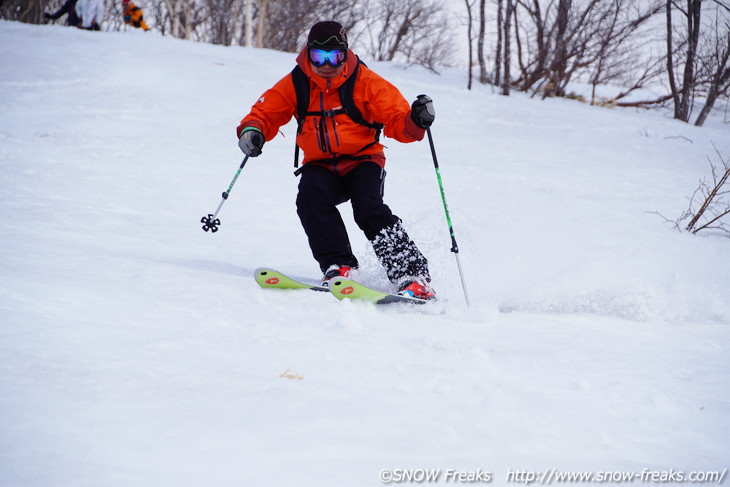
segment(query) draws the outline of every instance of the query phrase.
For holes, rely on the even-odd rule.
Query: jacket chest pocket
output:
[[[338,130],[338,119],[339,115],[330,114],[324,113],[310,116],[307,124],[315,139],[317,144],[317,148],[322,152],[327,153],[334,154],[340,146]]]

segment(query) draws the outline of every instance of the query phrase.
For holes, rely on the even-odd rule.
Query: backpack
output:
[[[297,98],[297,110],[296,114],[298,126],[297,135],[301,132],[305,120],[307,116],[333,117],[340,114],[347,114],[354,122],[376,131],[374,141],[361,148],[358,153],[378,143],[382,129],[384,125],[380,123],[370,123],[365,120],[361,112],[354,102],[353,91],[361,64],[366,65],[358,58],[358,62],[352,74],[338,89],[342,108],[336,110],[320,111],[308,111],[310,96],[309,80],[298,64],[292,71],[291,75]],[[316,161],[334,163],[347,158],[353,159],[353,155],[344,155],[333,158]],[[295,141],[295,149],[294,168],[298,167],[299,147]],[[301,168],[294,173],[298,175],[301,172]]]

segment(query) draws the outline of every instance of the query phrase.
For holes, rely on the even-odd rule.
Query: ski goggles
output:
[[[316,67],[323,67],[326,63],[335,68],[339,67],[345,63],[347,56],[347,49],[338,49],[328,50],[310,47],[308,50],[309,61]]]

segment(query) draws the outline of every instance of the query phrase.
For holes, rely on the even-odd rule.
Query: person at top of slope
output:
[[[142,10],[133,2],[129,0],[122,0],[123,17],[124,23],[136,28],[141,28],[145,31],[150,30],[144,19]]]
[[[350,200],[355,221],[370,242],[389,279],[397,285],[400,294],[426,299],[434,299],[427,260],[409,236],[400,220],[383,201],[386,158],[379,140],[380,133],[404,143],[422,140],[435,117],[432,99],[422,94],[410,105],[396,87],[368,68],[348,46],[346,31],[337,21],[322,21],[312,26],[306,45],[297,57],[295,69],[263,94],[236,128],[240,148],[248,157],[260,156],[265,142],[275,137],[279,129],[296,115],[299,123],[296,144],[304,153],[302,166],[296,172],[301,175],[296,202],[297,212],[307,237],[313,255],[323,273],[323,286],[332,278],[348,276],[359,264],[352,251],[345,225],[337,208],[339,204]]]
[[[48,13],[44,13],[44,16],[46,19],[55,21],[65,14],[67,14],[66,25],[75,27],[78,26],[79,18],[76,12],[76,6],[77,0],[67,0],[61,7],[61,8],[52,14]]]

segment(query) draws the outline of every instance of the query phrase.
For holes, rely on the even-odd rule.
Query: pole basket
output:
[[[209,214],[201,218],[200,222],[204,224],[202,228],[205,232],[211,231],[212,234],[218,231],[218,225],[220,225],[220,219],[214,218],[214,214]]]

